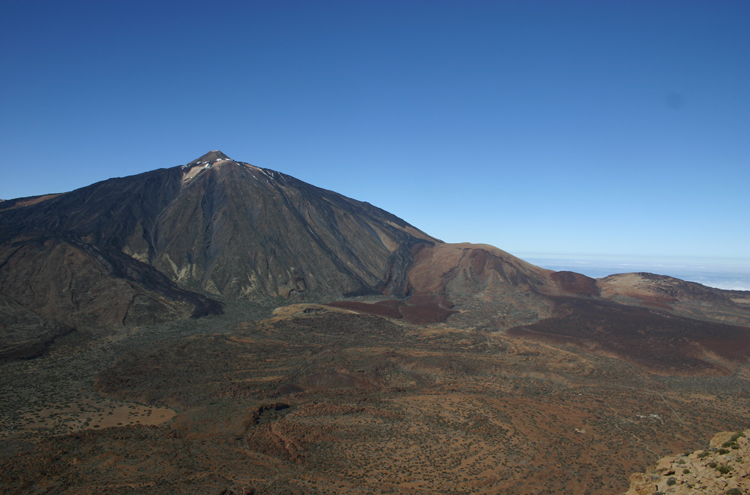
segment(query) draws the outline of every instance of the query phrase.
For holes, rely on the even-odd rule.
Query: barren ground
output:
[[[272,308],[238,304],[228,306],[224,316],[145,327],[120,340],[82,346],[73,336],[62,341],[50,356],[4,366],[0,385],[0,470],[2,493],[185,493],[548,493],[613,494],[627,491],[630,474],[644,470],[664,455],[703,448],[716,432],[743,429],[750,423],[750,368],[736,363],[724,376],[681,376],[659,373],[584,345],[534,340],[467,324],[467,317],[424,326],[315,305],[287,307],[270,319]]]

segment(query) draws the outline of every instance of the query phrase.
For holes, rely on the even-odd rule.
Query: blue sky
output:
[[[71,190],[103,179],[186,163],[214,148],[234,157],[382,207],[444,241],[487,243],[524,257],[692,258],[729,261],[740,270],[750,271],[750,1],[385,1],[217,2],[0,0],[0,199]]]

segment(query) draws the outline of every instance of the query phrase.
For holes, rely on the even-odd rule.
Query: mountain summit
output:
[[[231,159],[225,154],[219,150],[210,151],[202,156],[183,166],[185,168],[190,168],[197,165],[209,165],[214,163],[218,161],[231,161]]]
[[[212,296],[236,298],[295,297],[310,292],[328,294],[385,292],[404,296],[406,269],[413,261],[411,247],[423,243],[433,245],[440,242],[387,211],[302,182],[282,173],[235,161],[216,149],[182,166],[156,170],[129,177],[111,179],[61,195],[5,202],[0,210],[0,294],[13,302],[5,305],[6,321],[20,321],[24,329],[13,342],[34,341],[34,350],[67,330],[118,328],[190,315],[197,316],[219,312],[221,305]],[[7,352],[27,355],[14,347]],[[41,335],[37,330],[48,327]]]
[[[410,258],[412,245],[422,242],[434,243],[438,241],[384,210],[305,183],[282,173],[231,160],[222,153],[215,150],[188,164],[181,171],[181,189],[159,215],[149,233],[132,230],[124,248],[130,255],[154,266],[178,283],[219,295],[250,298],[268,295],[287,297],[309,291],[328,293],[345,293],[355,291],[398,291],[396,281],[388,275],[390,266]]]

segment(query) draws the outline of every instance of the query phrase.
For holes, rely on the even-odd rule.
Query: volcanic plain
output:
[[[82,343],[65,336],[43,357],[4,365],[2,380],[2,479],[3,493],[572,493],[609,494],[627,491],[630,476],[669,454],[701,448],[717,431],[741,429],[750,422],[750,375],[747,364],[733,364],[729,372],[666,374],[577,343],[540,340],[446,322],[421,325],[321,304],[267,305],[233,302],[226,305],[224,315],[143,327],[119,338]],[[379,298],[360,298],[356,305],[390,306]]]

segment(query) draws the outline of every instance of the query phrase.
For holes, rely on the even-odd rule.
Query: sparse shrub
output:
[[[676,484],[676,478],[674,477],[670,477],[667,481],[667,485],[670,486],[672,486]]]
[[[729,450],[725,449],[721,448],[723,449],[719,449],[718,452],[721,456],[722,455],[729,453]]]
[[[708,451],[704,451],[699,454],[698,453],[698,458],[702,459],[708,457],[710,455]]]
[[[665,495],[664,492],[658,491],[653,494],[655,495]]]
[[[686,463],[683,459],[680,459],[678,462],[678,464],[682,465]]]
[[[724,493],[726,494],[724,495],[743,495],[740,489],[737,488],[733,488]]]
[[[739,431],[741,432],[736,433],[731,437],[730,441],[735,442],[740,438],[743,437],[745,437],[745,435],[743,431]]]
[[[713,462],[710,462],[708,465],[709,468],[715,469],[717,467],[717,463]]]
[[[683,474],[690,474],[690,470],[686,468],[686,469],[683,470]]]
[[[722,474],[726,474],[730,472],[731,470],[732,469],[725,465],[722,465],[718,467],[718,471]]]

